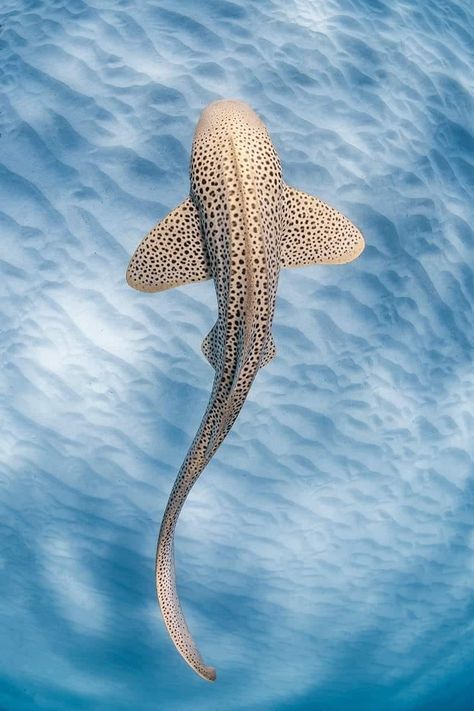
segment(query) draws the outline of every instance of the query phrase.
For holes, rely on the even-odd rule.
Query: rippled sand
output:
[[[474,524],[473,485],[473,183],[472,12],[466,2],[295,1],[227,2],[4,0],[0,12],[0,200],[2,337],[0,486],[0,707],[9,710],[310,711],[472,708]],[[260,373],[233,431],[193,490],[176,532],[178,581],[187,617],[206,660],[218,668],[218,684],[211,688],[193,675],[171,646],[155,602],[153,565],[157,530],[171,485],[207,403],[213,375],[199,347],[215,318],[215,297],[211,282],[151,296],[132,292],[123,279],[128,258],[145,232],[186,195],[188,159],[194,126],[204,104],[221,96],[246,99],[265,120],[281,156],[287,182],[317,195],[346,213],[363,231],[368,248],[354,265],[286,271],[281,277],[274,331],[279,357]]]

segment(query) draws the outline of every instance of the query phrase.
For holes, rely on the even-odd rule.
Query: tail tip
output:
[[[201,672],[201,676],[205,679],[211,682],[215,681],[217,676],[215,668],[211,667],[204,667]]]

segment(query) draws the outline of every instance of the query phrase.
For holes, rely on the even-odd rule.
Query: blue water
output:
[[[0,708],[6,711],[209,711],[472,710],[474,706],[474,429],[473,12],[469,2],[434,0],[262,0],[238,3],[219,0],[3,0],[0,12],[0,195],[2,350],[0,437]],[[176,550],[179,589],[188,621],[206,661],[218,668],[218,682],[210,686],[191,672],[170,643],[154,598],[154,551],[159,524],[171,485],[207,403],[213,375],[199,348],[216,317],[215,295],[211,281],[150,296],[132,291],[123,278],[128,259],[143,235],[187,194],[190,144],[199,113],[209,101],[225,97],[244,98],[264,118],[281,157],[286,181],[338,207],[362,229],[368,247],[354,264],[289,270],[281,275],[274,330],[278,357],[260,373],[233,431],[193,490],[178,524]]]

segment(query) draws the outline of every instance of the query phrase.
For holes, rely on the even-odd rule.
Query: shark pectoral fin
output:
[[[140,243],[130,261],[126,274],[128,284],[137,290],[149,292],[161,291],[188,283],[210,279],[212,275],[205,243],[201,230],[199,212],[189,197],[172,211],[149,232]]]
[[[276,348],[274,340],[273,335],[270,335],[263,352],[261,361],[260,366],[262,368],[270,362],[276,355]]]
[[[364,249],[365,244],[362,234],[346,217],[322,201],[318,198],[285,185],[283,212],[283,231],[281,261],[281,267],[295,267],[316,264],[343,264],[351,261],[358,257]]]
[[[219,354],[218,353],[217,343],[218,335],[217,322],[204,339],[201,348],[203,353],[213,368],[217,370]]]

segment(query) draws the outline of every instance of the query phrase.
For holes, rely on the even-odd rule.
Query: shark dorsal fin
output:
[[[364,240],[358,229],[342,214],[319,199],[285,185],[283,198],[283,228],[281,262],[281,267],[295,267],[316,264],[341,264],[349,262],[356,258],[364,248]]]
[[[202,235],[199,214],[192,201],[188,198],[172,211],[145,236],[138,246],[130,262],[127,272],[127,280],[130,286],[142,291],[150,292],[161,291],[188,283],[210,279],[212,275],[204,239]]]

